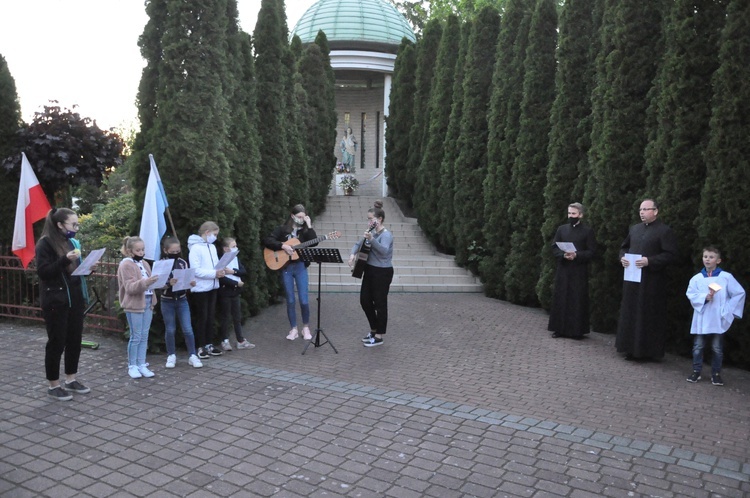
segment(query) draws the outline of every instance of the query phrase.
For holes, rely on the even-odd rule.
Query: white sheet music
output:
[[[147,288],[151,290],[164,287],[167,283],[170,274],[174,265],[174,260],[168,259],[162,260],[155,261],[153,267],[152,272],[152,276],[157,276],[158,280]]]
[[[570,252],[575,253],[576,249],[574,244],[570,242],[556,242],[557,247],[564,252],[568,253]]]
[[[635,266],[635,261],[642,258],[642,255],[638,254],[634,254],[626,253],[623,257],[629,261],[628,267],[624,268],[624,281],[628,281],[637,283],[641,282],[642,269]]]
[[[190,282],[195,280],[195,268],[188,268],[186,269],[175,269],[173,272],[173,278],[177,279],[177,281],[172,287],[173,292],[184,290],[189,290],[191,287]]]
[[[91,251],[81,264],[76,270],[72,272],[72,275],[77,276],[84,276],[89,275],[92,271],[93,266],[96,264],[105,252],[107,250],[104,248]]]
[[[217,264],[214,269],[217,270],[221,270],[225,268],[233,259],[237,257],[239,250],[238,251],[225,253]]]

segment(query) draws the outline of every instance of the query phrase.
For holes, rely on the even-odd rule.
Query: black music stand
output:
[[[300,261],[318,263],[319,270],[318,281],[317,312],[317,327],[312,338],[305,347],[302,353],[303,356],[312,343],[316,348],[322,346],[328,343],[337,355],[338,352],[333,344],[320,327],[321,309],[321,291],[322,269],[322,263],[343,263],[339,250],[334,248],[302,248],[296,250],[300,257]],[[320,337],[321,333],[325,337],[325,341],[321,343]]]

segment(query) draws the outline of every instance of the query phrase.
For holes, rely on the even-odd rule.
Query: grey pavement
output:
[[[725,367],[725,387],[712,386],[710,381],[689,384],[690,359],[670,356],[657,363],[627,363],[614,351],[614,336],[593,333],[583,341],[552,339],[546,329],[546,313],[473,294],[391,294],[390,323],[384,346],[365,349],[359,340],[368,330],[355,293],[322,295],[321,326],[339,353],[326,344],[300,355],[306,343],[284,339],[288,329],[284,304],[272,306],[245,324],[246,335],[257,347],[206,360],[202,369],[188,367],[185,351],[179,351],[177,369],[166,370],[164,353],[148,355],[156,377],[131,380],[126,371],[126,344],[120,337],[86,334],[86,338],[101,341],[99,350],[83,350],[79,377],[93,392],[59,403],[47,397],[43,365],[45,334],[42,326],[0,322],[0,339],[3,349],[0,424],[0,494],[4,497],[47,496],[242,497],[499,497],[503,496],[622,497],[750,497],[750,372]]]

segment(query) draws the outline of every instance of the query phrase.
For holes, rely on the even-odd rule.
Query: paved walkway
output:
[[[323,294],[322,326],[339,353],[326,344],[300,355],[305,343],[283,339],[288,330],[284,305],[273,306],[246,323],[249,338],[257,347],[206,360],[204,369],[189,368],[183,351],[174,370],[164,369],[165,354],[148,356],[157,376],[133,381],[126,374],[125,343],[113,337],[86,337],[102,341],[99,350],[84,350],[79,376],[94,392],[64,403],[48,399],[43,374],[44,331],[39,327],[0,322],[0,343],[3,348],[0,425],[0,495],[4,497],[43,496],[93,496],[196,497],[219,496],[343,497],[658,496],[750,496],[750,372],[725,368],[725,387],[686,383],[690,360],[669,356],[663,362],[642,364],[623,361],[614,351],[612,336],[594,334],[582,341],[552,340],[546,331],[546,313],[470,294],[391,294],[391,325],[384,346],[364,349],[359,340],[366,330],[356,294]]]

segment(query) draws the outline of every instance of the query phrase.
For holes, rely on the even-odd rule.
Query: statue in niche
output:
[[[342,160],[347,172],[354,170],[355,164],[355,155],[357,148],[357,142],[355,138],[351,127],[346,129],[346,130],[340,144],[342,156]]]

